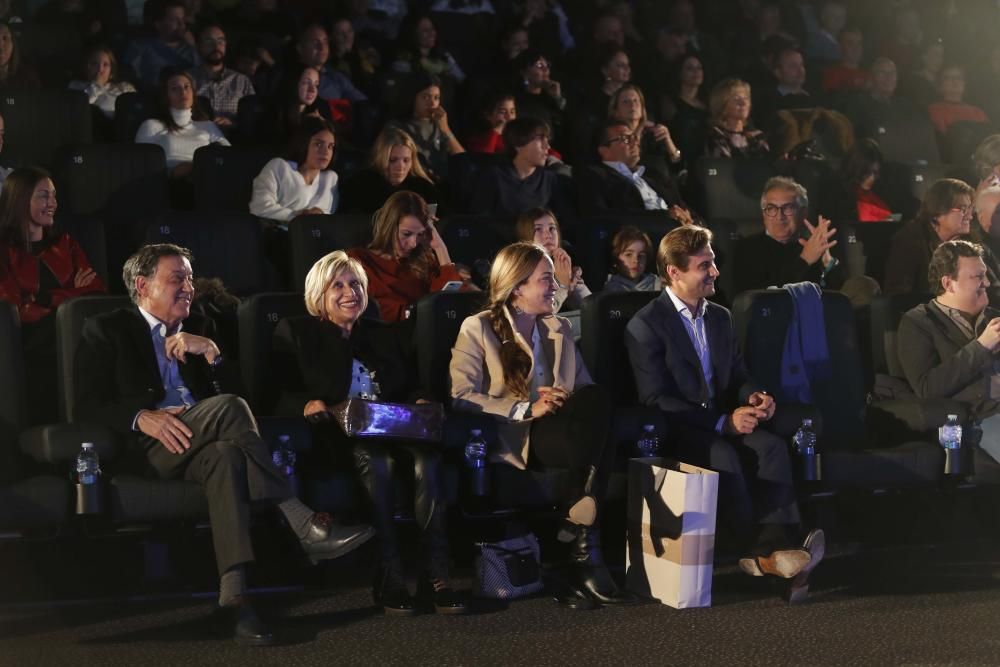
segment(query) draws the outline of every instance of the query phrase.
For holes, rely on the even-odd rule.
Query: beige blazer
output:
[[[524,470],[527,466],[531,419],[512,421],[511,416],[519,402],[526,400],[512,395],[504,383],[500,354],[501,345],[489,323],[489,313],[485,311],[465,319],[452,351],[450,366],[451,393],[454,408],[461,411],[486,413],[494,416],[498,423],[499,449],[490,452],[491,460],[503,462]],[[543,350],[552,367],[553,385],[570,391],[593,383],[576,346],[569,320],[552,315],[539,318],[538,324]],[[512,322],[516,342],[532,358],[532,346],[517,331]]]

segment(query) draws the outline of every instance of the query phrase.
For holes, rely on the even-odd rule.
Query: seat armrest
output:
[[[22,432],[19,438],[19,445],[22,452],[37,462],[47,464],[62,464],[72,462],[78,454],[84,442],[93,442],[99,457],[104,460],[114,460],[117,455],[117,439],[114,433],[106,426],[84,423],[60,423],[34,427]]]
[[[906,398],[877,401],[870,406],[869,410],[879,412],[885,417],[902,422],[907,428],[918,433],[932,431],[945,423],[949,414],[956,414],[962,424],[969,419],[969,409],[967,404],[949,399],[932,399]]]

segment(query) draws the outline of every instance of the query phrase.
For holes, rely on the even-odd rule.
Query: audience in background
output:
[[[749,84],[738,79],[725,79],[714,86],[710,96],[709,108],[711,120],[707,141],[706,156],[713,157],[742,158],[747,157],[765,157],[770,150],[766,137],[762,131],[753,128],[750,120],[751,112],[751,88]]]
[[[584,299],[592,293],[582,278],[582,267],[573,265],[571,257],[562,246],[560,226],[554,212],[545,208],[533,208],[522,213],[515,222],[516,235],[519,240],[534,243],[544,248],[554,267],[554,276],[556,283],[556,289],[554,297],[554,311],[559,312],[565,306],[567,310],[579,310]]]
[[[429,15],[422,14],[407,19],[409,25],[404,27],[403,35],[404,43],[392,65],[393,70],[404,73],[414,73],[421,72],[434,77],[447,78],[460,85],[467,77],[452,54],[438,46],[438,34],[436,26]]]
[[[304,120],[309,117],[334,122],[328,102],[319,95],[319,70],[305,64],[290,70],[281,87],[278,99],[277,116],[275,137],[279,139],[294,135]]]
[[[114,53],[109,47],[101,45],[93,48],[89,51],[81,69],[83,78],[71,81],[68,85],[69,90],[77,90],[86,94],[91,105],[97,108],[104,117],[111,119],[115,116],[115,105],[118,97],[125,93],[132,93],[137,90],[130,82],[118,80],[118,65]]]
[[[448,174],[448,155],[466,152],[450,128],[448,114],[441,104],[441,82],[435,75],[417,74],[412,85],[412,103],[410,118],[395,123],[397,127],[411,136],[416,144],[424,167],[434,178],[446,178]]]
[[[522,116],[507,123],[504,130],[503,139],[509,161],[488,167],[480,174],[472,200],[474,206],[479,210],[514,216],[528,209],[549,206],[554,196],[557,178],[556,174],[545,169],[549,152],[549,129],[544,122],[534,118]]]
[[[519,115],[533,117],[543,121],[552,129],[553,140],[558,148],[564,121],[564,116],[567,105],[560,82],[551,78],[551,61],[536,48],[528,48],[517,57],[516,64],[520,78],[519,87],[515,94],[516,106]]]
[[[443,215],[445,211],[441,205],[442,193],[421,165],[418,155],[418,150],[412,138],[405,131],[387,126],[377,137],[371,150],[368,168],[358,172],[346,181],[341,191],[342,201],[340,210],[346,213],[372,213],[380,209],[391,195],[400,191],[408,191],[418,194],[427,202],[438,206],[437,215]]]
[[[149,3],[156,36],[138,39],[129,46],[124,59],[146,89],[152,90],[160,83],[161,73],[165,68],[190,69],[198,63],[197,52],[188,32],[186,21],[186,5],[179,0],[163,0],[159,2]]]
[[[506,150],[503,138],[504,129],[509,122],[517,118],[516,102],[514,96],[508,93],[503,92],[490,96],[482,113],[482,129],[468,137],[465,144],[468,151],[478,153],[502,153]]]
[[[367,99],[366,95],[356,88],[352,82],[341,71],[333,69],[329,64],[330,56],[330,49],[329,38],[326,30],[323,26],[314,23],[306,26],[300,33],[296,46],[296,52],[300,64],[314,68],[319,74],[319,86],[318,93],[320,97],[326,100],[345,100],[349,103],[356,103]]]
[[[662,287],[662,281],[659,276],[648,271],[649,261],[652,254],[652,244],[649,235],[633,226],[624,226],[613,236],[611,243],[612,272],[608,277],[603,289],[607,291],[659,291]]]
[[[940,99],[928,105],[928,112],[932,122],[939,133],[944,134],[955,122],[964,122],[987,123],[988,119],[984,111],[978,107],[963,102],[965,91],[965,77],[964,68],[956,65],[949,65],[942,68],[938,76],[937,89]]]
[[[864,50],[864,39],[861,30],[856,27],[849,27],[841,31],[839,36],[840,56],[838,63],[827,67],[823,70],[822,88],[826,93],[857,91],[864,90],[868,83],[868,74],[861,66]]]
[[[207,24],[199,31],[197,46],[201,63],[192,71],[196,87],[196,94],[209,100],[214,116],[214,122],[219,126],[225,128],[233,125],[240,100],[246,96],[256,94],[253,85],[248,77],[225,66],[225,59],[227,51],[227,36],[219,25]]]
[[[621,86],[609,99],[607,110],[607,118],[611,121],[616,121],[626,126],[630,134],[638,139],[642,165],[648,169],[652,169],[662,174],[666,174],[672,165],[680,165],[682,152],[675,143],[670,131],[666,126],[652,121],[648,116],[645,97],[641,89],[634,84],[629,83]]]
[[[841,194],[841,201],[854,205],[843,208],[843,213],[840,217],[846,221],[853,220],[860,222],[879,222],[888,220],[892,214],[888,204],[875,192],[875,187],[881,176],[884,165],[884,158],[878,145],[873,139],[860,139],[854,144],[843,163],[841,171],[845,190]]]

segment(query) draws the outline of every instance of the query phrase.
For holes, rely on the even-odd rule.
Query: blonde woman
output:
[[[641,153],[644,165],[653,157],[671,164],[679,163],[683,155],[675,143],[668,128],[662,124],[654,122],[648,116],[645,97],[640,87],[632,83],[626,83],[610,96],[608,107],[608,117],[621,122],[627,126],[630,134],[641,137]]]
[[[408,318],[412,306],[425,295],[440,290],[449,283],[462,283],[463,279],[451,259],[447,248],[432,222],[432,217],[425,200],[414,192],[403,191],[392,194],[375,215],[373,225],[373,239],[367,248],[355,248],[348,251],[349,255],[359,261],[368,275],[371,296],[378,303],[382,319],[387,322],[397,322]]]
[[[353,176],[346,182],[343,191],[342,211],[350,213],[372,213],[381,208],[389,197],[397,191],[410,191],[416,193],[432,204],[439,204],[441,197],[437,186],[421,165],[417,147],[411,136],[401,129],[388,126],[377,137],[371,151],[369,167]],[[440,207],[437,212],[438,217],[442,214]]]
[[[751,105],[751,86],[740,79],[728,78],[716,84],[711,91],[709,102],[710,119],[710,128],[707,140],[706,155],[710,157],[744,158],[749,157],[766,157],[770,150],[766,137],[761,131],[752,128],[750,121]]]
[[[522,469],[542,467],[568,469],[571,481],[564,502],[566,513],[559,539],[572,543],[571,555],[575,585],[580,596],[566,600],[570,605],[619,604],[633,601],[632,597],[617,588],[603,561],[597,524],[599,503],[603,501],[615,452],[610,440],[611,402],[608,393],[592,381],[576,347],[569,321],[555,316],[553,299],[557,289],[554,266],[545,249],[535,243],[517,242],[502,249],[494,260],[489,279],[489,309],[465,319],[453,349],[450,370],[453,409],[490,415],[497,421],[498,445],[490,454],[492,460]]]
[[[387,401],[421,401],[423,394],[413,381],[417,374],[394,327],[384,323],[360,318],[368,304],[368,279],[361,265],[342,251],[335,251],[316,261],[305,280],[305,302],[309,316],[282,320],[275,332],[277,367],[282,376],[281,412],[304,417],[314,425],[317,440],[328,446],[330,452],[349,450],[372,505],[373,521],[380,540],[380,557],[373,590],[374,602],[390,615],[415,615],[420,601],[412,599],[407,589],[393,518],[395,510],[393,468],[412,467],[414,482],[414,513],[422,534],[425,555],[417,596],[441,613],[461,613],[466,610],[462,599],[449,586],[449,556],[444,503],[439,482],[440,448],[419,443],[399,442],[388,443],[375,439],[350,439],[331,422],[332,406],[348,398],[376,398]],[[322,459],[309,463],[322,466]],[[329,455],[316,458],[330,460]]]

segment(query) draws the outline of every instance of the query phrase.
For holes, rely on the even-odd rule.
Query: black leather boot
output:
[[[412,616],[417,614],[415,599],[409,594],[399,559],[385,559],[376,571],[373,586],[373,598],[375,605],[381,607],[386,615],[403,616]]]
[[[576,538],[571,548],[570,560],[577,586],[595,601],[603,605],[634,604],[637,600],[636,596],[618,588],[604,562],[600,542],[600,531],[594,526],[578,526],[576,530]]]
[[[421,606],[427,609],[433,609],[436,613],[452,615],[466,614],[468,610],[466,603],[466,596],[452,589],[447,579],[434,578],[426,574],[419,579],[417,591],[417,598]]]
[[[596,500],[592,493],[592,489],[597,475],[597,470],[595,466],[590,466],[580,493],[570,496],[578,499],[571,503],[567,510],[567,516],[563,521],[557,537],[561,542],[568,543],[573,542],[577,536],[577,526],[593,526],[597,517],[597,505]]]

